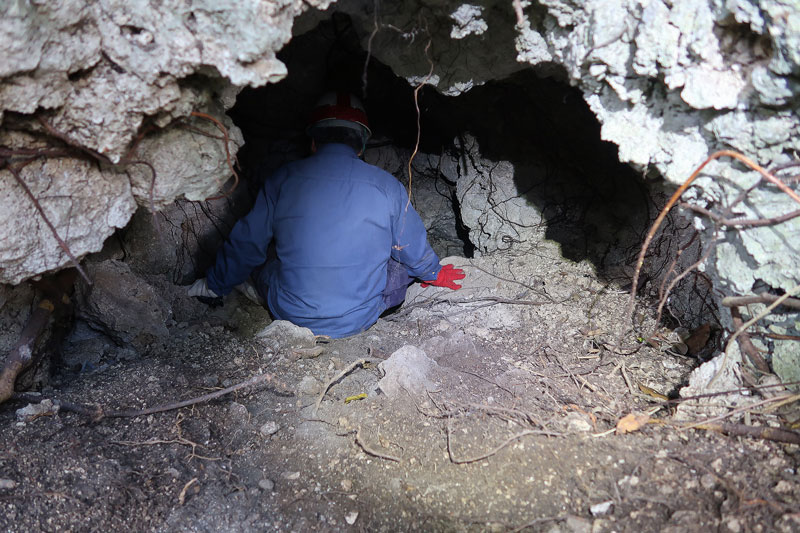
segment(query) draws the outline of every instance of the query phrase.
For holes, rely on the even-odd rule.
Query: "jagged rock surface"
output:
[[[511,5],[488,0],[474,2],[468,27],[481,30],[460,32],[462,2],[438,2],[425,8],[417,19],[394,7],[379,13],[378,37],[372,38],[374,55],[415,84],[425,79],[445,93],[458,92],[513,71],[522,63],[530,64],[543,74],[555,75],[580,88],[602,126],[602,138],[618,145],[620,160],[678,186],[709,155],[719,149],[734,149],[766,167],[787,163],[800,146],[800,6],[791,0],[673,0],[588,0],[545,0],[520,2],[522,18],[515,16]],[[792,244],[800,235],[800,218],[774,226],[721,232],[717,246],[703,268],[719,291],[727,295],[752,293],[757,282],[786,291],[800,282],[800,252]],[[712,162],[684,198],[706,209],[732,202],[742,190],[753,185],[759,175],[727,158]],[[762,184],[735,212],[744,219],[767,218],[797,210],[797,204],[784,193]],[[365,44],[375,25],[370,5],[353,1],[342,4],[361,26]],[[693,217],[708,246],[715,232],[708,217]],[[773,323],[781,332],[797,332],[797,325],[780,316]],[[505,50],[510,28],[515,26],[514,54]],[[776,341],[776,355],[787,351]],[[731,327],[727,313],[721,314],[727,327]],[[393,48],[375,45],[395,41]],[[442,31],[447,20],[453,31]],[[486,22],[475,27],[476,17]]]
[[[9,117],[41,136],[45,131],[32,117],[41,117],[70,144],[96,152],[121,167],[99,169],[85,158],[65,156],[23,169],[23,177],[44,206],[47,215],[76,258],[101,249],[104,240],[116,229],[125,225],[135,210],[135,203],[159,209],[180,196],[195,201],[212,195],[231,176],[222,140],[192,132],[176,122],[198,109],[221,119],[230,131],[229,151],[232,157],[243,141],[240,133],[222,113],[233,104],[238,88],[274,82],[285,76],[285,67],[274,55],[291,37],[292,20],[308,5],[328,6],[327,0],[307,2],[296,0],[199,3],[194,5],[176,0],[158,3],[95,0],[55,2],[5,2],[0,7],[0,119],[7,128]],[[7,170],[0,174],[3,245],[0,250],[0,283],[14,283],[68,265],[69,260]],[[221,137],[214,125],[193,118],[190,126]],[[1,144],[15,148],[29,148],[33,145],[5,138]],[[149,167],[131,160],[150,162],[157,172],[156,182]],[[50,133],[48,145],[63,146]]]
[[[169,303],[149,284],[139,276],[132,272],[127,264],[115,259],[88,265],[88,273],[93,285],[82,283],[78,285],[79,316],[94,328],[106,334],[121,346],[131,346],[142,352],[153,342],[170,334],[166,324],[172,313]]]
[[[136,208],[129,181],[123,173],[102,170],[89,160],[68,158],[37,159],[18,171],[20,178],[30,190],[51,223],[57,228],[60,238],[67,242],[72,254],[77,257],[100,249],[105,239],[118,228],[124,227]],[[70,262],[68,255],[63,250],[31,200],[9,170],[0,170],[0,225],[4,234],[0,242],[0,282],[17,283],[38,273],[56,269]]]

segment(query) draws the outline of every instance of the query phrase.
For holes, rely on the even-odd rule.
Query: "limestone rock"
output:
[[[92,287],[80,282],[78,286],[78,315],[85,320],[93,327],[102,331],[120,345],[130,345],[140,351],[144,351],[149,344],[170,334],[165,324],[172,314],[166,301],[148,284],[141,278],[132,272],[127,264],[113,259],[96,264],[90,264],[87,270],[93,282]]]
[[[9,2],[0,7],[0,37],[4,57],[0,77],[13,82],[3,84],[0,117],[4,111],[31,113],[39,107],[57,109],[54,125],[76,142],[105,154],[115,161],[120,160],[137,133],[144,117],[161,115],[161,125],[178,116],[185,116],[195,103],[184,81],[192,75],[207,75],[212,78],[225,78],[235,86],[256,86],[282,79],[286,69],[274,54],[290,39],[292,19],[309,5],[327,6],[327,0],[305,2],[290,0],[263,2],[255,0],[218,2],[209,10],[174,0],[151,5],[114,0],[72,1],[55,3]]]
[[[219,140],[177,126],[148,136],[137,147],[136,157],[151,164],[156,172],[155,183],[150,168],[144,165],[134,165],[129,171],[133,193],[139,204],[148,207],[162,208],[181,196],[189,200],[203,200],[216,194],[230,175],[224,143]],[[235,153],[244,142],[240,131],[226,118],[228,133],[230,137],[228,152],[233,165]],[[191,126],[198,127],[214,136],[220,136],[220,132],[209,122],[203,123],[196,119]]]
[[[518,191],[529,189],[529,185],[540,177],[535,168],[524,172],[507,161],[494,162],[481,156],[477,141],[467,134],[463,142],[456,140],[456,154],[442,160],[441,170],[450,180],[456,182],[457,194],[463,222],[469,229],[470,240],[475,247],[475,255],[486,255],[509,248],[515,244],[530,245],[540,237],[537,226],[542,220],[540,213]]]
[[[256,334],[256,340],[269,347],[275,352],[286,351],[293,349],[308,348],[314,347],[316,343],[315,337],[312,331],[308,328],[297,326],[288,321],[282,320],[276,320],[260,332]]]
[[[67,0],[59,2],[3,2],[0,6],[0,122],[9,111],[29,115],[36,113],[71,144],[94,150],[116,163],[132,159],[152,164],[158,175],[156,180],[146,163],[127,164],[116,170],[99,170],[94,162],[67,158],[37,162],[24,168],[23,175],[36,196],[46,199],[45,211],[77,259],[98,249],[115,228],[124,227],[135,209],[133,199],[143,205],[161,208],[181,196],[197,201],[214,194],[230,175],[222,142],[175,126],[174,122],[197,110],[206,110],[228,124],[231,158],[242,143],[240,132],[224,119],[221,105],[231,107],[239,87],[274,82],[285,76],[286,68],[274,55],[290,38],[293,18],[309,6],[327,7],[329,0],[223,1],[210,10],[175,0],[153,4],[107,0]],[[8,171],[0,171],[0,226],[4,231],[0,248],[0,282],[15,284],[40,273],[64,267],[69,261]],[[42,147],[41,141],[16,143],[2,136],[0,145],[27,148]],[[38,131],[43,129],[36,120],[18,116],[14,118]],[[213,124],[202,127],[219,136]]]
[[[110,170],[102,170],[95,164],[87,160],[68,158],[39,159],[27,165],[19,172],[20,176],[75,257],[100,250],[106,238],[126,224],[136,207],[129,183],[124,175]],[[0,240],[0,282],[15,284],[36,274],[58,269],[70,263],[70,259],[62,249],[30,199],[8,170],[0,170],[0,226],[3,230],[3,236]]]
[[[379,364],[379,368],[384,372],[384,376],[378,383],[379,389],[390,398],[394,399],[402,397],[407,391],[412,394],[421,394],[428,390],[432,390],[435,386],[430,379],[431,373],[438,367],[437,363],[428,357],[426,353],[419,348],[411,345],[406,345],[396,351],[386,360]]]

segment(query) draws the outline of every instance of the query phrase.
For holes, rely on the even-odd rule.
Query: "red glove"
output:
[[[465,275],[463,269],[456,269],[452,264],[448,264],[441,267],[436,279],[422,282],[421,285],[424,288],[430,285],[449,288],[456,291],[462,287],[453,281],[464,279]]]

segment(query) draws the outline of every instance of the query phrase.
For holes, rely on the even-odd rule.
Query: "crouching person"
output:
[[[312,153],[310,157],[284,165],[265,181],[249,214],[238,221],[217,255],[215,265],[189,288],[189,296],[220,297],[249,280],[260,298],[275,318],[309,328],[316,334],[339,338],[357,334],[372,326],[384,311],[403,303],[408,285],[416,278],[430,285],[459,289],[455,281],[465,278],[463,271],[450,265],[441,266],[437,255],[429,245],[425,228],[401,183],[388,173],[359,159],[371,133],[363,107],[355,97],[346,93],[327,93],[315,109],[308,128]],[[274,242],[277,258],[267,261],[267,247]]]

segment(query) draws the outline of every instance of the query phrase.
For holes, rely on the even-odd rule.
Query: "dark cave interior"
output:
[[[482,157],[495,161],[509,161],[515,166],[514,180],[518,194],[542,214],[546,238],[560,243],[563,256],[574,261],[591,260],[600,275],[624,283],[631,273],[622,266],[632,264],[650,221],[658,211],[659,193],[648,188],[636,170],[618,160],[616,145],[600,139],[600,125],[578,90],[561,81],[557,67],[541,70],[524,69],[505,79],[486,83],[458,96],[446,96],[425,85],[418,91],[420,153],[438,154],[458,152],[458,141],[468,134],[477,140]],[[237,156],[250,190],[255,191],[266,176],[280,164],[309,154],[309,143],[304,131],[307,117],[320,94],[327,90],[346,90],[363,98],[373,132],[367,151],[388,145],[412,151],[417,139],[417,117],[413,87],[374,58],[370,58],[366,72],[366,94],[363,79],[367,56],[347,15],[335,13],[311,31],[295,37],[278,55],[288,68],[288,77],[276,84],[242,91],[229,114],[244,134],[245,144]],[[469,241],[468,230],[461,221],[455,184],[434,168],[421,174],[422,178],[437,180],[435,191],[451,198],[456,232],[464,247],[457,255],[472,256],[477,244]],[[395,174],[398,179],[407,183],[407,176]]]

